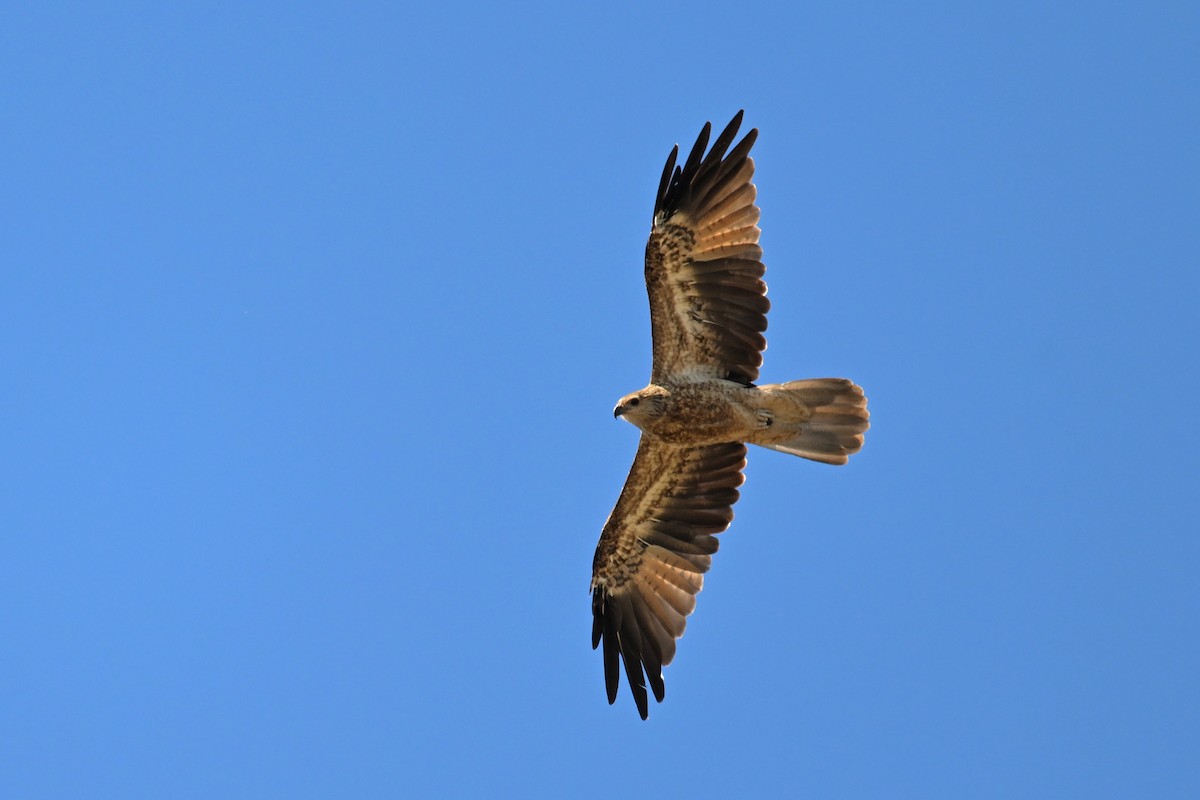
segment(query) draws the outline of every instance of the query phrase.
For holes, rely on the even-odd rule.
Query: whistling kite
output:
[[[647,679],[657,701],[664,699],[663,666],[669,664],[719,542],[713,536],[727,529],[743,478],[747,442],[829,464],[843,464],[861,448],[869,417],[862,389],[846,379],[813,379],[755,386],[766,345],[766,290],[750,150],[758,134],[755,128],[727,153],[743,118],[739,111],[705,155],[712,125],[706,123],[682,168],[676,166],[678,145],[672,150],[661,177],[645,259],[645,276],[650,303],[653,357],[650,385],[621,399],[613,411],[642,430],[639,446],[627,481],[601,535],[594,557],[592,582],[593,648],[602,643],[607,700],[615,702],[621,659],[641,717],[648,718]]]

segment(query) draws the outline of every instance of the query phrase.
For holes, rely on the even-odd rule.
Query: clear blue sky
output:
[[[684,5],[438,4],[436,11],[381,4],[39,4],[0,13],[0,528],[0,796],[17,798],[802,796],[826,798],[1200,797],[1200,608],[1196,422],[1200,229],[1200,12],[1194,3],[719,4]],[[862,453],[843,469],[755,450],[737,512],[667,677],[667,699],[642,723],[626,690],[608,707],[599,656],[590,649],[589,575],[593,546],[631,463],[638,432],[610,415],[616,398],[646,383],[650,350],[641,258],[659,173],[670,147],[741,109],[761,133],[755,152],[772,310],[763,380],[848,375],[867,389],[874,423]]]

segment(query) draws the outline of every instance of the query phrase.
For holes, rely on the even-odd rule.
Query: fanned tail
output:
[[[866,398],[861,388],[849,380],[838,378],[822,378],[761,386],[765,405],[759,414],[766,422],[750,441],[754,444],[821,462],[838,465],[847,463],[848,457],[861,449],[869,422]]]

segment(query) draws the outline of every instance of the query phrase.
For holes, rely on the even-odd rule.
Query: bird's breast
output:
[[[671,387],[671,402],[663,415],[644,428],[648,433],[670,444],[695,445],[744,440],[756,424],[741,395],[749,390],[726,381],[690,383]]]

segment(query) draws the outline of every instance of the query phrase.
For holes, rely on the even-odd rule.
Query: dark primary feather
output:
[[[675,172],[675,164],[678,153],[678,145],[675,145],[671,151],[664,167],[656,197],[654,211],[655,217],[660,210]]]

